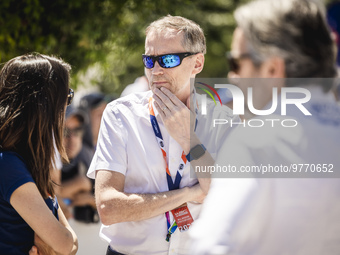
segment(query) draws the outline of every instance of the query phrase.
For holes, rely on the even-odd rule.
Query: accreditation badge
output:
[[[187,202],[179,207],[172,210],[171,211],[173,215],[179,230],[182,232],[187,231],[190,227],[193,221],[194,221],[187,206]]]

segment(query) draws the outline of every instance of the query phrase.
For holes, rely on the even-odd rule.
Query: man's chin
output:
[[[156,88],[160,89],[164,87],[165,89],[166,87],[169,91],[170,90],[169,87],[170,88],[169,84],[165,83],[166,84],[156,85]]]
[[[170,84],[166,83],[158,85],[156,85],[153,87],[158,89],[165,88],[169,90],[169,91],[173,93],[173,90],[172,92]]]

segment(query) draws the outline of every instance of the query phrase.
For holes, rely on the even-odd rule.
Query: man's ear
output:
[[[279,57],[271,57],[264,61],[261,67],[261,77],[274,78],[286,78],[285,65],[284,59],[283,59]]]
[[[204,65],[204,59],[205,61],[204,55],[203,53],[199,53],[195,55],[196,59],[194,67],[192,74],[196,75],[196,74],[200,73],[203,69]]]

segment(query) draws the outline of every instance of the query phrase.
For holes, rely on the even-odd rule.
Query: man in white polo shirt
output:
[[[149,82],[150,91],[132,94],[110,103],[104,112],[99,135],[97,150],[88,173],[89,177],[96,178],[96,200],[99,214],[103,225],[99,235],[109,243],[107,254],[190,254],[188,244],[188,228],[198,217],[202,202],[209,188],[210,178],[196,178],[190,175],[190,165],[213,165],[215,156],[219,149],[220,141],[225,139],[230,131],[224,127],[212,129],[212,118],[216,118],[236,121],[240,118],[232,116],[230,108],[224,107],[216,107],[212,101],[207,104],[207,114],[203,117],[199,111],[200,103],[190,82],[203,68],[206,49],[204,33],[196,23],[182,17],[169,15],[151,23],[146,30],[145,53],[143,57],[146,75]]]

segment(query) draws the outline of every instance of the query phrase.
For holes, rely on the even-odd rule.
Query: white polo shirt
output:
[[[216,160],[216,164],[223,165],[235,165],[239,171],[241,166],[288,166],[296,164],[304,164],[301,170],[310,176],[316,171],[317,164],[326,164],[324,170],[329,170],[323,175],[330,178],[294,178],[294,172],[281,174],[287,178],[228,178],[226,173],[223,178],[212,179],[211,188],[204,204],[201,216],[192,229],[191,234],[194,240],[192,247],[192,254],[220,254],[255,255],[291,254],[300,255],[339,254],[340,248],[340,137],[340,109],[331,93],[324,94],[319,87],[306,87],[311,93],[311,100],[304,105],[313,115],[305,117],[297,107],[293,106],[287,111],[287,117],[276,114],[270,117],[280,120],[287,119],[295,119],[299,124],[293,128],[286,128],[281,126],[279,121],[275,122],[278,127],[274,128],[239,128],[229,136]],[[263,120],[269,116],[256,117]]]
[[[156,193],[168,191],[164,159],[151,126],[148,105],[148,101],[153,92],[149,91],[129,95],[114,101],[108,104],[103,114],[98,141],[97,149],[88,172],[89,178],[95,178],[95,170],[102,169],[115,171],[125,175],[125,183],[124,192],[131,193]],[[167,221],[164,214],[143,221],[118,223],[108,226],[103,225],[100,232],[100,236],[109,243],[112,249],[125,254],[190,254],[188,244],[189,232],[181,232],[177,229],[171,237],[170,242],[165,241],[167,230]],[[207,114],[203,116],[199,113],[197,117],[198,121],[196,132],[201,141],[214,158],[220,147],[222,141],[228,136],[230,129],[225,126],[213,127],[212,119],[217,118],[238,121],[238,116],[232,116],[232,111],[227,107],[215,106],[212,101],[208,101],[207,108]],[[179,145],[167,132],[154,106],[155,113],[164,140],[169,169],[173,178],[175,177],[183,149]],[[194,185],[199,181],[195,178],[190,178],[190,164],[186,164],[180,186],[180,188]],[[201,208],[201,204],[188,203],[188,207],[194,219],[197,219]]]

